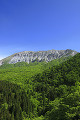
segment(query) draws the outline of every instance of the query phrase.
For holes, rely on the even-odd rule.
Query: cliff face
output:
[[[44,61],[48,62],[57,58],[60,58],[64,56],[64,57],[71,56],[69,55],[74,56],[76,53],[77,55],[77,52],[70,49],[66,49],[68,50],[55,50],[41,51],[34,52],[32,51],[25,51],[13,54],[13,55],[6,58],[0,61],[0,64],[4,64],[5,61],[7,61],[7,63],[11,64],[19,62],[23,62],[23,61],[28,63],[36,61],[36,60],[40,62],[40,61]]]

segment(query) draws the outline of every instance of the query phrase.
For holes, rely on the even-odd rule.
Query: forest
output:
[[[47,63],[43,61],[41,62],[36,61],[32,63],[28,64],[25,62],[19,62],[15,64],[6,64],[6,63],[1,66],[0,67],[0,120],[80,120],[80,53],[79,53],[74,56],[64,57],[57,59]]]

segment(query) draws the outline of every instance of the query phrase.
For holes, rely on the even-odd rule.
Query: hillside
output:
[[[52,67],[52,66],[56,66],[65,61],[71,58],[71,56],[67,56],[69,57],[64,57],[57,59],[51,61],[47,63],[45,62],[38,62],[36,61],[32,63],[32,62],[28,64],[29,63],[24,62],[20,62],[13,64],[8,64],[6,63],[0,66],[0,79],[2,80],[6,80],[11,82],[16,83],[24,87],[24,85],[26,89],[27,84],[24,83],[27,81],[29,81],[30,82],[32,77],[39,73],[42,73],[43,71],[48,69]]]
[[[72,58],[60,64],[59,66],[53,67],[50,69],[46,71],[45,71],[41,74],[36,75],[33,81],[35,91],[39,93],[42,97],[43,95],[42,101],[43,99],[42,105],[43,103],[42,111],[39,111],[40,116],[42,113],[45,114],[46,120],[52,120],[54,117],[54,120],[79,120],[80,118],[80,54],[77,54]],[[38,110],[40,110],[39,108]]]
[[[0,68],[0,115],[0,119],[3,120],[54,120],[79,120],[80,118],[80,52],[73,57],[63,57],[59,59],[56,59],[52,61],[47,63],[43,62],[38,62],[36,61],[32,63],[28,64],[24,62],[19,62],[15,64],[3,64]]]

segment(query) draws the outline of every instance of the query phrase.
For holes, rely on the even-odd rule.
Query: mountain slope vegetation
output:
[[[6,63],[0,66],[0,78],[1,80],[5,80],[15,83],[22,85],[23,87],[27,85],[26,83],[25,85],[26,80],[28,82],[32,82],[31,77],[36,75],[37,74],[42,72],[47,69],[51,68],[53,66],[59,65],[61,63],[69,59],[71,56],[67,57],[63,57],[59,59],[54,59],[56,60],[51,61],[48,63],[44,62],[40,62],[36,61],[32,63],[32,62],[29,64],[25,62],[19,62],[15,64],[6,64]]]
[[[3,120],[51,120],[79,120],[80,118],[80,52],[73,57],[69,58],[62,58],[54,60],[48,63],[42,62],[40,62],[40,63],[36,61],[33,63],[28,64],[23,62],[14,64],[5,64],[0,67],[0,115],[0,119]]]

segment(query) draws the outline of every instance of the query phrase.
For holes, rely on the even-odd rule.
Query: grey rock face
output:
[[[0,62],[0,66],[3,64],[2,59]]]
[[[70,55],[73,56],[76,54],[77,54],[77,52],[69,49],[65,50],[55,50],[41,51],[34,52],[32,51],[25,51],[14,54],[11,58],[8,63],[11,64],[19,62],[23,62],[23,61],[28,63],[33,62],[36,60],[38,60],[40,63],[40,61],[44,61],[48,62],[54,60],[54,59],[64,57],[62,56],[66,57]]]

